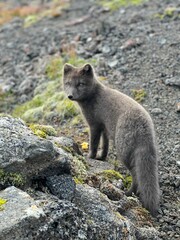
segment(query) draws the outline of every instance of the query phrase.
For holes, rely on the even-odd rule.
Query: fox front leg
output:
[[[108,136],[105,130],[102,132],[102,150],[99,152],[97,157],[96,158],[96,159],[101,160],[105,160],[107,156],[109,147],[109,141]]]
[[[99,126],[92,126],[94,127],[90,127],[90,137],[89,148],[89,152],[88,157],[91,158],[95,159],[96,156],[99,143],[101,134],[101,130],[97,127]]]

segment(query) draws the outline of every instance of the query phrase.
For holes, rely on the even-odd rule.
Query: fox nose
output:
[[[73,96],[72,95],[68,95],[68,97],[71,101],[73,98]]]

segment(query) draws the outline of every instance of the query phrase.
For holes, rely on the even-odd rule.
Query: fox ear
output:
[[[90,73],[92,74],[93,73],[93,69],[91,65],[89,64],[85,64],[83,67],[83,72],[87,74],[91,74]]]
[[[64,66],[63,70],[64,74],[66,74],[72,71],[73,67],[72,65],[66,63]]]

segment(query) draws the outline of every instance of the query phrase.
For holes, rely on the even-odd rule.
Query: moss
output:
[[[78,116],[74,116],[71,122],[71,125],[74,126],[75,126],[83,122],[83,119],[81,114],[76,115]]]
[[[0,113],[0,117],[11,117],[11,115],[4,113]]]
[[[81,178],[75,177],[73,178],[76,184],[84,184],[84,180]]]
[[[180,17],[180,15],[178,9],[175,7],[167,7],[163,12],[155,14],[154,17],[157,18],[161,19],[162,20],[165,18],[171,18],[169,19],[173,18],[172,19],[176,18],[179,19]]]
[[[79,113],[78,112],[73,102],[68,99],[64,99],[64,100],[58,103],[57,106],[57,110],[61,115],[63,118],[67,118],[75,116]]]
[[[46,68],[45,72],[49,79],[52,80],[60,79],[62,75],[62,68],[64,63],[62,58],[58,57],[58,58],[56,57],[54,58],[52,58],[49,63],[46,67]]]
[[[136,90],[138,89],[133,89],[132,91],[134,99],[138,102],[142,102],[147,95],[147,94],[144,89],[140,89]]]
[[[4,210],[4,204],[6,204],[7,200],[0,198],[0,211]]]
[[[117,211],[113,213],[117,216],[118,219],[125,221],[126,220],[124,216],[123,216],[118,212]]]
[[[123,179],[123,183],[125,187],[125,188],[129,189],[131,185],[132,181],[132,176],[128,175]]]
[[[18,187],[20,187],[24,185],[26,181],[25,182],[25,178],[21,175],[22,174],[16,173],[7,172],[2,169],[0,169],[0,181],[2,185],[7,186],[12,185]]]
[[[106,0],[101,0],[100,3],[103,7],[106,7],[113,11],[118,9],[123,6],[124,8],[124,6],[133,5],[138,5],[144,2],[144,0],[110,0],[112,1]]]
[[[32,25],[39,21],[39,19],[38,15],[31,15],[27,16],[24,20],[24,28],[30,27]]]
[[[45,138],[48,136],[46,135],[51,136],[56,136],[57,134],[56,130],[51,126],[47,125],[31,124],[29,126],[30,128],[34,133],[35,134],[40,137]]]
[[[110,181],[115,180],[123,179],[124,180],[123,176],[118,172],[114,170],[105,170],[99,173],[99,174],[106,178],[108,180],[112,180]]]
[[[73,176],[77,178],[78,179],[84,180],[87,176],[87,165],[85,163],[85,159],[81,159],[84,157],[81,158],[80,156],[75,156],[73,157],[72,166],[72,172]]]
[[[51,136],[56,136],[57,134],[56,130],[51,126],[47,125],[34,124],[30,124],[29,126],[34,133],[35,131],[39,130],[45,133],[46,135]]]

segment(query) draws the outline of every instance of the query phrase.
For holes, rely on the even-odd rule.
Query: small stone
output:
[[[142,42],[141,43],[139,39],[128,39],[121,47],[122,51],[124,49],[131,49],[135,47],[139,46],[143,43]]]
[[[176,112],[180,112],[180,103],[179,101],[176,105]]]
[[[105,54],[110,53],[111,50],[109,46],[105,45],[104,47],[103,45],[102,52]]]
[[[178,161],[176,162],[179,167],[180,165],[180,161]]]
[[[157,115],[161,114],[162,112],[163,111],[159,108],[153,108],[151,112],[152,114]]]
[[[179,219],[176,225],[178,227],[180,227],[180,221]]]
[[[178,76],[176,76],[165,80],[165,84],[167,85],[180,87],[180,77]]]
[[[118,60],[117,59],[109,62],[108,61],[108,66],[112,68],[116,67],[118,63]]]

